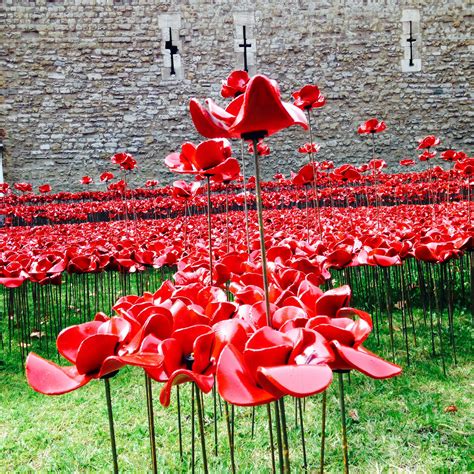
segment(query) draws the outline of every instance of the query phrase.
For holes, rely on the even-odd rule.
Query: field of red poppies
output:
[[[282,102],[277,84],[264,76],[249,77],[242,71],[235,71],[223,82],[222,96],[232,100],[224,109],[208,98],[205,105],[192,98],[189,111],[197,130],[206,140],[198,144],[186,142],[164,160],[170,171],[193,178],[164,186],[152,179],[136,190],[128,185],[132,173],[139,173],[139,164],[132,155],[122,152],[111,157],[111,170],[98,177],[83,176],[81,183],[87,190],[76,193],[54,192],[46,182],[35,193],[30,183],[3,184],[0,241],[0,356],[8,378],[25,366],[32,404],[43,395],[62,395],[92,384],[102,388],[105,413],[94,424],[109,427],[110,455],[101,454],[101,463],[75,464],[75,469],[141,469],[145,465],[131,462],[127,454],[147,449],[151,470],[269,470],[276,472],[362,469],[404,469],[391,458],[373,456],[367,436],[370,414],[354,411],[355,398],[368,411],[373,403],[384,423],[376,428],[378,451],[402,449],[403,437],[385,439],[405,417],[416,420],[427,412],[409,405],[387,408],[394,392],[399,403],[413,398],[422,385],[440,379],[443,393],[457,397],[467,377],[474,296],[474,249],[471,194],[474,159],[461,151],[442,149],[441,139],[432,134],[413,142],[419,153],[418,172],[407,169],[417,163],[408,157],[399,163],[408,171],[390,170],[377,147],[377,135],[390,132],[384,122],[374,118],[360,125],[354,139],[368,140],[367,163],[339,165],[318,159],[324,153],[313,140],[312,119],[326,101],[316,86],[307,85],[293,94],[293,103]],[[309,131],[309,143],[294,145],[303,163],[288,176],[278,175],[266,182],[260,175],[273,155],[264,138],[296,124]],[[124,440],[114,407],[133,412],[137,404],[148,413],[140,437]],[[415,447],[408,463],[418,469],[456,468],[460,455],[453,461],[442,453],[432,464],[412,464],[424,458]],[[457,403],[443,407],[449,428],[464,433],[465,427],[456,425]],[[133,409],[116,394],[143,386],[144,396],[133,395]],[[17,468],[16,446],[7,433],[6,442],[11,461],[4,468]],[[233,151],[238,149],[254,157],[251,173]],[[50,470],[62,465],[39,463],[35,458],[29,467]],[[423,431],[410,435],[410,443],[423,445]],[[463,441],[449,439],[451,450],[463,452]],[[58,418],[52,413],[41,422],[43,428]],[[369,386],[380,395],[377,403],[366,392]],[[130,375],[129,366],[142,373],[141,379]],[[62,410],[59,398],[48,410]],[[90,398],[99,404],[96,388]],[[85,421],[83,435],[93,428]],[[73,415],[70,397],[65,403]]]

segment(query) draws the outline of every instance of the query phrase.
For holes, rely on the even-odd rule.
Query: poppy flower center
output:
[[[262,139],[269,134],[267,130],[256,130],[258,131],[254,131],[243,133],[242,135],[242,139],[247,140],[251,140],[255,139],[258,140]]]
[[[183,361],[186,366],[186,367],[188,370],[192,370],[192,368],[194,361],[194,353],[189,353],[191,354],[186,355],[183,357]]]

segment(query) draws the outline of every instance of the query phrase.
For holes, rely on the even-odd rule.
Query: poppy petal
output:
[[[310,396],[323,391],[329,386],[332,380],[332,371],[327,365],[283,365],[282,366],[266,367],[261,367],[257,370],[277,389],[285,394],[297,397],[303,397]]]
[[[245,364],[242,354],[237,351],[232,345],[228,345],[223,350],[219,359],[217,367],[216,376],[218,391],[221,397],[229,403],[240,406],[253,406],[265,404],[277,399],[274,396],[256,385]]]
[[[364,348],[353,349],[353,348],[343,345],[336,341],[332,341],[331,344],[335,348],[342,359],[355,369],[366,375],[376,379],[383,379],[393,377],[398,375],[401,373],[402,369],[398,366],[382,359]]]
[[[34,353],[30,353],[27,358],[26,363],[26,374],[29,385],[36,391],[48,395],[59,395],[73,391],[88,383],[92,377],[79,374],[75,366],[61,367],[54,363],[44,359]]]

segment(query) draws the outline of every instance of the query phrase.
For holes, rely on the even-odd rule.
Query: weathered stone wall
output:
[[[322,143],[320,158],[360,164],[369,158],[370,150],[367,139],[356,134],[356,125],[372,116],[385,119],[389,130],[377,137],[378,149],[383,158],[394,166],[405,156],[415,157],[416,139],[430,133],[440,135],[443,146],[472,152],[472,47],[469,0],[345,0],[287,1],[249,0],[235,2],[223,0],[2,0],[0,4],[3,27],[2,84],[4,95],[0,128],[6,129],[4,163],[5,181],[31,180],[35,185],[48,181],[57,189],[79,189],[79,178],[87,173],[97,180],[100,172],[111,168],[108,159],[115,151],[126,150],[137,156],[140,168],[135,179],[137,184],[148,178],[170,179],[163,166],[163,158],[187,140],[200,141],[186,110],[191,97],[212,97],[219,103],[220,80],[241,63],[242,54],[235,52],[234,13],[243,12],[255,21],[250,33],[256,45],[255,70],[279,81],[284,99],[305,83],[317,83],[328,99],[327,106],[315,112],[315,140]],[[268,177],[277,171],[289,172],[305,160],[296,151],[296,147],[309,139],[302,130],[284,131],[268,140],[273,152],[263,165]],[[180,14],[179,49],[182,79],[164,78],[164,47],[160,16],[166,13]],[[420,16],[420,32],[415,45],[422,64],[421,72],[402,73],[402,11],[408,8],[418,9]]]

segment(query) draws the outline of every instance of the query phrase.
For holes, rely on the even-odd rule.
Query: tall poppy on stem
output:
[[[271,318],[265,244],[263,216],[263,207],[261,193],[261,183],[260,166],[258,150],[258,142],[265,137],[297,123],[307,129],[307,122],[304,116],[296,107],[281,102],[278,85],[264,76],[255,76],[250,82],[246,90],[242,107],[239,112],[236,121],[231,129],[240,133],[243,139],[252,141],[254,152],[256,187],[257,209],[259,228],[263,278],[265,297],[265,305],[267,325],[272,328]],[[286,473],[290,471],[290,464],[286,432],[286,423],[281,424],[281,417],[284,413],[284,406],[282,401],[275,401],[275,413],[280,461],[280,465]]]
[[[364,123],[359,126],[357,131],[361,135],[366,134],[370,134],[372,142],[372,160],[376,160],[375,139],[375,135],[382,132],[386,130],[386,123],[375,118],[373,118],[368,120]],[[378,193],[378,184],[377,179],[376,172],[375,168],[372,168],[372,176],[374,184],[375,196],[375,202],[377,221],[377,228],[381,227],[380,226],[380,215]]]
[[[315,108],[321,108],[326,104],[326,100],[316,85],[305,85],[304,87],[292,94],[294,101],[294,105],[307,112],[307,120],[309,129],[310,143],[305,145],[306,153],[308,153],[310,163],[315,164],[315,160],[313,154],[319,152],[319,145],[313,143],[313,139],[311,117],[311,110]],[[318,222],[318,230],[320,238],[322,237],[322,231],[317,182],[317,175],[315,173],[313,183],[313,190],[315,206]]]
[[[267,272],[261,189],[261,180],[259,158],[257,150],[258,142],[264,138],[292,125],[299,125],[306,129],[308,126],[306,117],[296,106],[281,101],[279,89],[277,83],[262,75],[255,75],[246,85],[245,92],[235,99],[225,110],[208,101],[209,111],[201,106],[197,100],[192,99],[190,103],[190,110],[193,121],[198,131],[204,136],[211,137],[241,138],[252,142],[254,149],[254,158],[256,173],[256,194],[260,241],[267,324],[271,327],[269,293]],[[279,406],[275,404],[275,411],[277,435],[281,428]],[[277,437],[280,457],[283,458],[281,432]],[[289,472],[289,457],[285,455],[285,466]]]
[[[222,82],[221,95],[225,98],[231,98],[235,99],[244,93],[250,78],[247,72],[242,70],[236,70],[231,72],[226,80]],[[242,173],[243,180],[244,202],[244,207],[245,225],[246,235],[247,251],[250,252],[249,224],[247,191],[246,180],[246,171],[244,151],[244,140],[241,139],[241,151]]]
[[[384,379],[396,376],[401,373],[401,368],[380,358],[366,349],[362,345],[373,329],[372,320],[368,313],[349,307],[343,307],[338,309],[334,317],[324,316],[317,316],[309,320],[306,326],[313,329],[324,336],[328,340],[336,358],[328,364],[338,374],[339,384],[339,400],[340,404],[344,466],[344,472],[349,473],[348,451],[346,427],[346,423],[343,374],[353,369],[357,370],[364,374],[376,379]],[[342,287],[338,289],[340,294],[350,297],[349,287]],[[321,431],[325,431],[324,424]]]
[[[136,161],[132,155],[124,152],[120,152],[115,154],[111,157],[111,163],[118,165],[123,173],[123,179],[126,188],[127,180],[127,171],[132,171],[136,165]],[[129,221],[128,207],[126,191],[125,190],[122,196],[126,223],[127,231],[128,229],[128,219]],[[133,195],[130,196],[133,198]]]
[[[430,162],[428,167],[429,171],[428,175],[429,183],[429,193],[432,206],[432,217],[433,223],[436,218],[435,201],[435,197],[432,188],[433,166],[431,161],[436,155],[436,151],[430,149],[440,144],[440,139],[433,135],[429,135],[419,140],[417,150],[423,150],[422,154],[419,157],[420,161],[426,161]]]
[[[214,176],[219,176],[222,181],[233,178],[240,170],[238,162],[235,158],[231,157],[232,151],[229,141],[225,139],[213,139],[202,142],[196,146],[192,143],[184,143],[181,148],[181,152],[168,155],[165,160],[165,164],[174,172],[186,174],[195,174],[205,177],[207,181],[207,205],[209,260],[210,281],[212,285],[213,270],[212,232],[211,211],[211,185],[210,178]]]
[[[201,189],[201,184],[198,180],[192,183],[188,183],[183,180],[178,180],[173,182],[173,189],[172,194],[175,199],[184,201],[184,230],[185,250],[188,251],[187,233],[188,229],[189,209],[189,200],[196,196]]]
[[[134,365],[142,367],[154,367],[160,363],[160,357],[155,353],[142,352],[136,349],[140,346],[135,337],[140,337],[140,327],[128,320],[120,317],[109,318],[98,312],[94,321],[66,328],[57,336],[57,346],[59,353],[74,365],[62,367],[33,353],[29,353],[26,363],[26,372],[28,383],[35,391],[48,395],[59,395],[73,391],[87,384],[93,379],[99,379],[104,380],[113,460],[114,472],[118,473],[118,467],[109,379],[114,376],[124,365]]]

